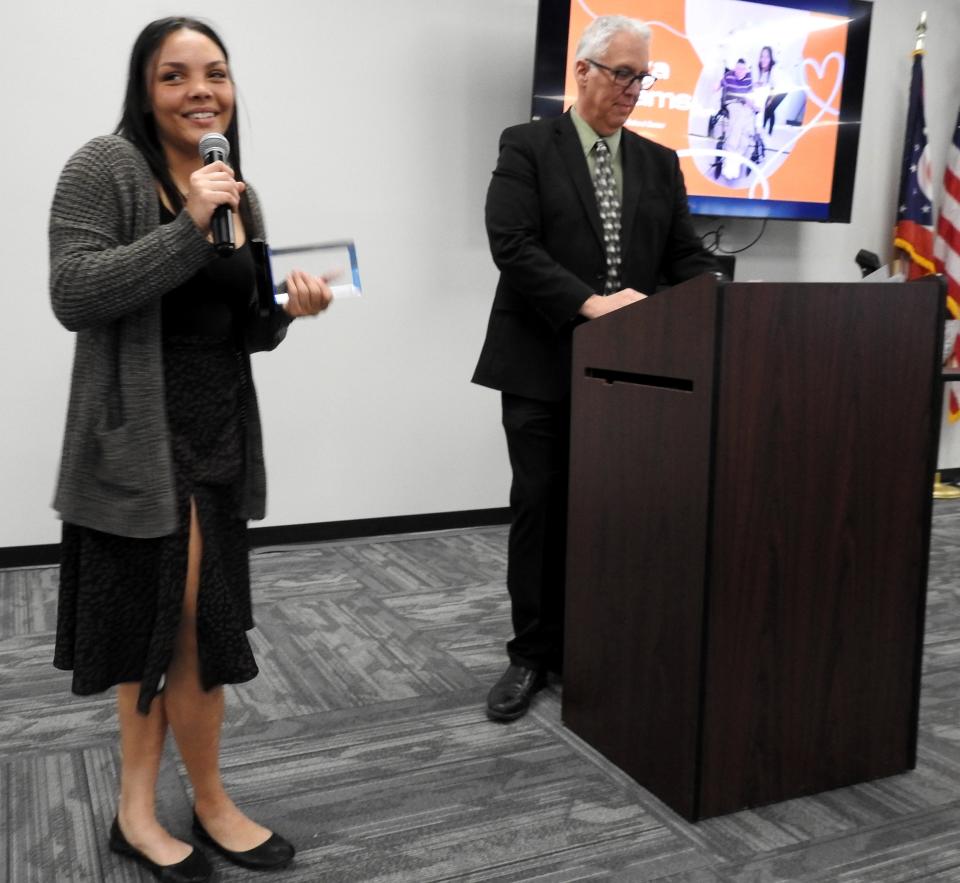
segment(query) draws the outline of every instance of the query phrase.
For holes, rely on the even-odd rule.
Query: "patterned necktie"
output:
[[[621,206],[614,175],[612,161],[607,144],[603,139],[599,139],[594,146],[595,158],[594,187],[603,230],[606,265],[606,276],[603,294],[608,294],[620,290],[620,269],[621,259],[620,242],[621,220]]]

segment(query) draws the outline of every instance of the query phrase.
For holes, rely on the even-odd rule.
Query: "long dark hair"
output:
[[[121,117],[115,132],[131,141],[142,153],[174,209],[182,209],[184,201],[170,174],[165,153],[158,136],[147,83],[148,65],[163,41],[170,34],[181,29],[197,31],[210,39],[223,53],[225,61],[229,62],[229,55],[223,41],[208,24],[192,17],[167,17],[151,22],[139,34],[131,52],[126,90]],[[230,145],[230,164],[237,180],[242,180],[240,143],[235,102],[231,120],[224,134]],[[251,217],[246,197],[241,196],[240,213],[246,227],[250,231]]]
[[[771,46],[763,46],[760,51],[758,58],[758,72],[770,74],[769,73],[775,65],[776,61],[774,57],[773,51]],[[769,64],[765,71],[761,66],[761,61],[764,51],[768,53]]]

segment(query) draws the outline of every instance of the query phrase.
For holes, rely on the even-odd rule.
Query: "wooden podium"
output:
[[[800,284],[720,283],[705,275],[578,328],[574,335],[567,598],[563,718],[568,727],[687,819],[695,820],[902,772],[915,766],[920,675],[933,483],[941,410],[940,365],[944,294],[939,280],[910,283]]]

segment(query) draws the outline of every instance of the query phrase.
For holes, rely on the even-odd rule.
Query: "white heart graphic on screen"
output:
[[[804,89],[811,101],[824,111],[838,116],[839,110],[831,106],[841,89],[844,67],[844,58],[839,52],[830,52],[821,62],[808,58],[803,58],[803,68],[810,67],[816,75],[818,80],[823,81],[825,76],[826,69],[830,61],[837,60],[837,70],[831,93],[825,103],[817,96],[805,81]]]

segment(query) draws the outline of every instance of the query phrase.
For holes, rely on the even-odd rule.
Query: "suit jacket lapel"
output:
[[[632,239],[640,195],[648,185],[645,179],[646,170],[640,141],[625,129],[623,133],[621,143],[623,182],[623,196],[621,222],[621,241],[624,255],[628,254],[631,250],[626,246]]]
[[[557,119],[555,130],[559,150],[574,183],[586,214],[599,243],[603,243],[602,229],[593,185],[581,143],[568,111]]]

